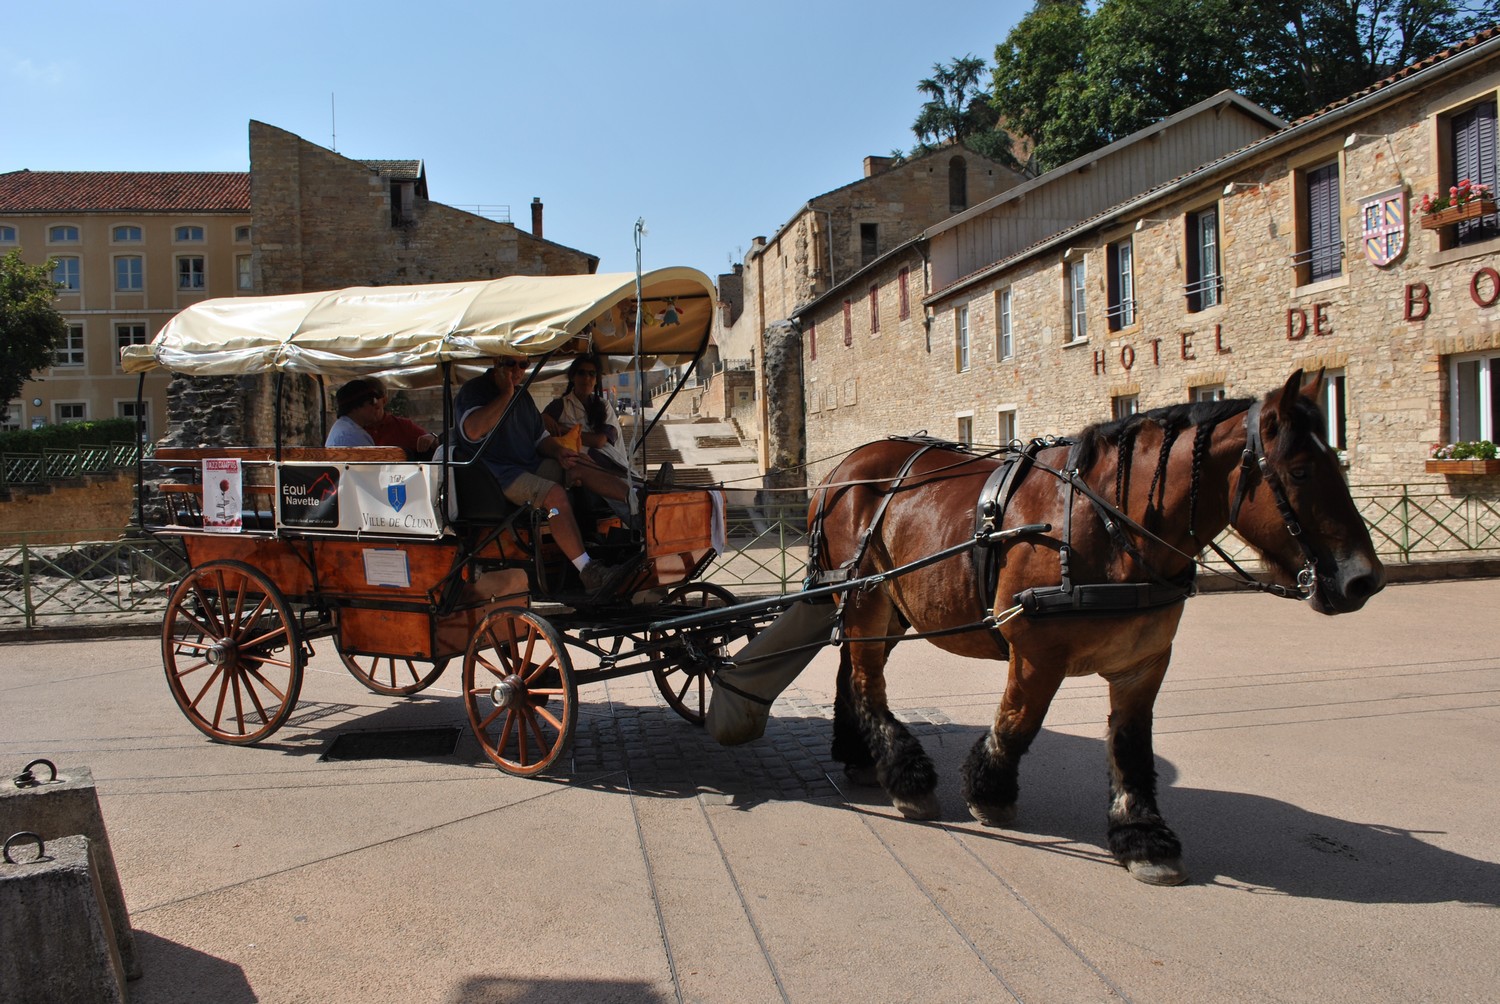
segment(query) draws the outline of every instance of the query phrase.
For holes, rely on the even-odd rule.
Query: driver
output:
[[[457,430],[465,443],[480,450],[477,459],[489,469],[506,498],[516,505],[529,504],[548,516],[554,540],[578,570],[584,588],[594,595],[610,584],[619,569],[592,561],[586,550],[564,486],[581,485],[606,498],[624,502],[630,497],[627,482],[588,463],[584,457],[548,434],[530,392],[519,392],[526,373],[521,360],[504,357],[494,359],[492,367],[463,385],[456,398]],[[505,409],[521,393],[507,416]]]

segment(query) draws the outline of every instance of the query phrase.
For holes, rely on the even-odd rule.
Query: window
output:
[[[234,227],[233,236],[233,241],[240,243],[249,242],[251,235],[251,227],[247,225],[243,225]]]
[[[1324,439],[1328,446],[1339,451],[1347,450],[1346,429],[1345,373],[1342,369],[1325,370],[1323,387],[1318,403],[1325,420]],[[1311,373],[1306,376],[1308,383],[1317,374]]]
[[[1496,106],[1492,99],[1450,118],[1450,162],[1453,177],[1444,183],[1446,188],[1464,179],[1489,186],[1493,193],[1500,178],[1497,168],[1497,149]],[[1458,246],[1500,236],[1500,214],[1489,214],[1478,218],[1458,223],[1454,240]]]
[[[1305,216],[1302,222],[1300,247],[1296,258],[1299,284],[1322,281],[1342,275],[1343,246],[1340,217],[1340,192],[1338,166],[1336,161],[1306,172],[1303,177],[1305,205]]]
[[[1070,340],[1074,342],[1084,341],[1087,337],[1086,318],[1086,260],[1066,263],[1067,291],[1067,301],[1069,313],[1069,326]]]
[[[845,299],[842,306],[843,316],[844,343],[847,347],[852,345],[852,309],[851,300]]]
[[[996,343],[997,359],[1004,360],[1012,358],[1014,354],[1014,346],[1012,324],[1012,289],[1006,288],[996,294]]]
[[[236,289],[243,291],[252,291],[254,287],[252,268],[252,257],[248,255],[236,256]]]
[[[1133,240],[1128,238],[1123,241],[1109,245],[1107,251],[1108,279],[1108,301],[1107,322],[1109,330],[1117,331],[1135,324],[1135,310],[1133,264]]]
[[[955,312],[955,360],[956,370],[960,372],[967,371],[970,367],[970,350],[969,307],[965,305],[957,308]]]
[[[146,324],[139,322],[123,322],[114,324],[116,351],[130,345],[142,345],[147,343]]]
[[[1450,442],[1488,439],[1493,441],[1500,433],[1500,353],[1492,352],[1451,357],[1449,365]]]
[[[1195,403],[1204,402],[1222,401],[1227,396],[1223,384],[1198,385],[1190,389],[1190,401]]]
[[[80,238],[79,230],[76,226],[61,225],[48,228],[48,242],[53,243],[77,243]]]
[[[128,400],[119,400],[115,402],[116,417],[125,419],[138,420],[139,436],[141,442],[149,442],[151,438],[150,431],[150,408],[148,402],[138,402],[132,398]]]
[[[1186,215],[1187,245],[1187,281],[1186,285],[1187,309],[1191,312],[1200,311],[1216,305],[1221,301],[1222,287],[1219,253],[1218,217],[1217,208],[1210,208]]]
[[[180,226],[174,229],[174,241],[179,242],[201,242],[205,239],[203,226]]]
[[[7,244],[17,243],[17,232],[15,227],[9,226],[0,226],[0,243]]]
[[[971,445],[973,442],[973,419],[971,415],[966,415],[957,417],[957,426],[956,441],[965,445]]]
[[[874,334],[879,332],[879,289],[878,285],[872,285],[869,289],[870,333]]]
[[[82,325],[76,324],[69,324],[65,336],[54,349],[54,367],[80,367],[84,365],[84,329]]]
[[[878,224],[872,223],[860,223],[861,254],[861,264],[868,264],[878,256]]]
[[[126,292],[140,292],[143,288],[143,259],[138,256],[123,256],[115,258],[115,287],[117,291]]]
[[[177,258],[178,289],[201,289],[205,288],[204,265],[204,258],[200,256],[191,256]]]
[[[22,409],[22,402],[17,400],[9,402],[0,420],[0,432],[18,431],[21,427]]]
[[[59,292],[77,293],[80,289],[80,263],[78,258],[70,257],[56,258],[53,274],[53,281],[59,285]]]
[[[1111,400],[1113,419],[1119,419],[1128,417],[1139,413],[1139,395],[1114,396]]]
[[[967,182],[967,167],[965,159],[959,156],[955,156],[949,160],[949,204],[950,212],[959,212],[968,208]]]
[[[55,402],[53,406],[54,416],[54,422],[58,424],[70,422],[79,422],[87,420],[87,403],[79,401],[73,402]]]
[[[898,274],[899,307],[898,320],[907,320],[910,315],[910,305],[908,284],[909,280],[909,268],[901,268]]]
[[[123,225],[112,228],[112,240],[117,243],[140,243],[143,239],[142,227],[130,225]]]
[[[1004,445],[1018,441],[1016,413],[1015,408],[1002,408],[997,411],[997,443]]]

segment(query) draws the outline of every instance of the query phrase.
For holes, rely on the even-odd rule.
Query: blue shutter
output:
[[[1314,282],[1338,276],[1341,272],[1342,249],[1339,222],[1339,185],[1338,168],[1336,162],[1308,173],[1307,178],[1310,281]]]
[[[1496,156],[1497,137],[1496,106],[1492,103],[1484,103],[1451,119],[1453,176],[1450,185],[1464,179],[1488,185],[1493,193],[1500,178]],[[1500,217],[1491,214],[1485,217],[1460,223],[1457,228],[1457,243],[1463,244],[1500,235]]]

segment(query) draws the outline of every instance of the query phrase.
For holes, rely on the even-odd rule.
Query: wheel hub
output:
[[[233,662],[235,654],[235,647],[231,641],[220,641],[207,650],[204,657],[211,666],[224,666]]]
[[[491,700],[498,707],[518,707],[526,697],[527,689],[525,683],[515,673],[506,676],[493,686],[490,693]]]

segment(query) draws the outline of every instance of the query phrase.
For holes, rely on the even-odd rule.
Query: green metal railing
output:
[[[140,452],[140,445],[132,443],[115,443],[107,445],[87,445],[68,450],[46,449],[40,454],[0,454],[0,488],[16,485],[30,485],[93,474],[101,474],[135,466]]]
[[[173,585],[187,568],[170,546],[147,537],[119,536],[118,531],[79,532],[96,538],[92,543],[50,544],[46,533],[0,535],[0,629],[28,629],[74,623],[151,622],[160,618]],[[1436,488],[1395,484],[1355,486],[1352,493],[1383,559],[1393,564],[1463,557],[1500,556],[1500,498],[1475,494],[1455,496]],[[726,515],[726,548],[705,577],[745,597],[791,592],[801,589],[806,557],[805,504],[786,503],[752,508],[730,507]],[[1253,551],[1229,533],[1220,541],[1236,560],[1254,565]]]

